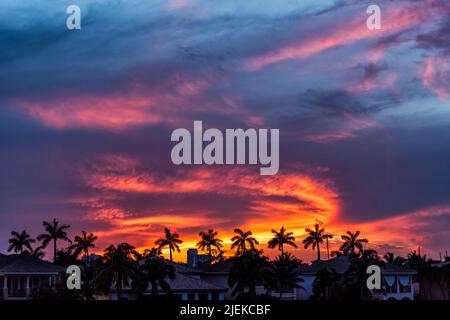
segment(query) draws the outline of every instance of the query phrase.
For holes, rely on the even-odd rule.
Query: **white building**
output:
[[[26,255],[20,255],[16,254],[10,255],[6,255],[0,254],[0,300],[22,300],[30,298],[34,290],[36,290],[45,284],[52,285],[59,281],[61,273],[64,272],[64,268],[42,260]]]
[[[382,288],[379,290],[372,290],[372,298],[378,300],[414,300],[414,292],[412,283],[413,277],[416,273],[414,270],[404,267],[387,263],[380,264],[382,275]],[[311,265],[305,265],[301,267],[301,276],[304,281],[300,285],[306,290],[296,289],[296,299],[301,300],[309,300],[313,295],[313,289],[314,281],[318,272],[324,269],[330,272],[336,272],[337,275],[342,275],[347,271],[350,266],[350,262],[348,256],[341,256],[326,260],[313,261]]]

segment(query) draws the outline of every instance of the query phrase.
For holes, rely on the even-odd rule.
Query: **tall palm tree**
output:
[[[280,230],[281,231],[277,231],[273,229],[271,231],[274,235],[274,236],[268,243],[268,247],[272,249],[276,247],[281,251],[281,254],[283,257],[284,253],[284,244],[289,245],[295,248],[297,248],[297,246],[295,242],[295,237],[293,236],[293,232],[286,232],[286,230],[283,225]]]
[[[105,249],[103,257],[103,264],[101,265],[97,276],[98,284],[104,292],[108,292],[112,285],[114,285],[118,299],[123,299],[123,286],[129,286],[129,279],[134,279],[138,273],[137,263],[135,259],[137,253],[134,247],[127,243],[121,243],[116,247],[112,245]]]
[[[300,276],[299,266],[301,265],[300,261],[296,259],[289,253],[284,253],[279,256],[278,255],[273,263],[273,273],[274,285],[277,290],[279,290],[279,298],[282,299],[283,297],[284,290],[290,288],[299,288],[304,289],[299,283],[305,281]]]
[[[43,221],[43,223],[46,233],[41,234],[36,238],[40,241],[42,241],[42,245],[44,248],[47,247],[50,242],[53,242],[54,255],[53,256],[55,261],[57,250],[57,240],[62,240],[67,241],[71,244],[71,240],[67,236],[66,229],[70,228],[70,225],[59,225],[59,222],[54,218],[52,222]]]
[[[164,232],[165,233],[164,238],[159,239],[155,241],[155,245],[159,246],[160,249],[163,249],[165,247],[169,247],[170,259],[170,261],[173,261],[172,252],[172,251],[177,250],[175,251],[180,252],[180,249],[178,245],[182,243],[183,241],[179,238],[179,234],[177,233],[171,233],[170,229],[166,228],[165,227]]]
[[[235,236],[231,238],[232,243],[231,248],[232,250],[237,247],[237,255],[245,254],[248,250],[248,246],[251,249],[255,249],[256,245],[260,244],[259,243],[256,238],[252,237],[252,233],[250,230],[246,231],[244,231],[238,228],[235,228],[234,231],[236,234]]]
[[[9,239],[9,243],[10,245],[8,249],[8,252],[13,251],[16,253],[18,253],[22,254],[24,249],[24,248],[28,248],[31,252],[33,250],[31,244],[35,242],[26,231],[27,230],[24,230],[20,232],[20,233],[16,231],[11,231],[12,238]]]
[[[84,229],[81,233],[81,236],[75,236],[74,240],[74,244],[70,246],[78,256],[81,252],[83,252],[85,257],[89,257],[89,248],[94,248],[95,246],[94,242],[99,238],[92,233],[87,233]]]
[[[341,245],[340,250],[344,253],[342,254],[347,255],[351,253],[355,253],[356,249],[358,249],[358,254],[362,253],[364,249],[364,244],[369,242],[366,238],[359,239],[360,231],[357,231],[354,233],[347,231],[347,234],[341,236],[341,239],[345,242]]]
[[[333,238],[333,235],[329,234],[325,234],[324,237],[326,240],[327,256],[328,261],[330,258],[329,242],[330,241],[328,240]]]
[[[330,235],[325,234],[325,229],[320,227],[319,223],[315,223],[314,228],[314,229],[307,228],[304,230],[308,233],[307,237],[303,240],[304,248],[306,249],[311,246],[313,250],[317,249],[317,260],[320,260],[320,246],[323,242],[323,240],[328,239]]]
[[[200,242],[198,240],[197,246],[200,250],[204,250],[207,249],[210,258],[211,260],[212,254],[212,249],[214,248],[218,250],[221,250],[222,246],[222,240],[218,238],[217,239],[218,233],[212,229],[210,229],[206,232],[202,231],[198,233],[201,238]]]

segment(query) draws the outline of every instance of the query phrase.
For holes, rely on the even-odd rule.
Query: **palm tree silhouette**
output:
[[[255,249],[251,249],[242,253],[242,255],[232,258],[233,263],[230,269],[228,280],[229,287],[234,289],[232,291],[233,295],[245,293],[248,291],[249,298],[255,298],[256,294],[256,285],[267,285],[270,281],[271,276],[270,265],[267,258],[262,255],[262,252]]]
[[[364,238],[360,239],[358,239],[359,235],[360,235],[360,231],[357,231],[354,233],[347,231],[347,234],[341,236],[341,239],[345,241],[344,242],[340,247],[340,251],[342,251],[344,255],[348,255],[350,253],[355,253],[355,250],[358,249],[358,254],[362,253],[364,249],[363,246],[366,243],[368,243],[368,240]]]
[[[290,253],[284,253],[279,256],[278,255],[273,263],[273,273],[274,283],[275,287],[279,290],[279,298],[282,299],[283,297],[284,289],[291,288],[300,288],[305,290],[299,283],[305,281],[300,276],[299,265],[300,267],[301,262],[293,257]]]
[[[151,291],[153,295],[158,294],[158,287],[161,287],[166,294],[170,294],[171,290],[170,286],[166,280],[166,278],[173,280],[175,279],[175,267],[166,263],[161,258],[154,257],[146,259],[146,260],[143,266],[144,271],[146,275],[147,280],[151,285]]]
[[[272,249],[276,247],[281,251],[281,255],[285,254],[284,253],[284,244],[289,245],[295,247],[293,248],[297,248],[297,246],[295,242],[295,237],[293,236],[293,232],[286,232],[286,230],[283,225],[280,230],[281,231],[277,231],[273,229],[271,231],[274,235],[274,236],[268,243],[268,247]]]
[[[331,234],[326,234],[323,236],[326,240],[327,254],[327,258],[329,261],[330,257],[329,242],[330,241],[328,240],[333,238],[333,235]]]
[[[170,229],[166,228],[164,230],[165,235],[164,238],[159,239],[155,241],[155,245],[159,246],[160,249],[163,249],[165,247],[169,247],[170,259],[170,261],[173,261],[172,252],[172,251],[176,250],[176,251],[180,252],[179,246],[177,246],[183,242],[183,241],[179,239],[179,234],[177,233],[171,233]]]
[[[214,248],[220,251],[222,247],[222,240],[218,238],[217,239],[218,233],[212,229],[210,229],[206,232],[202,231],[198,233],[201,238],[200,242],[198,240],[197,246],[200,250],[204,250],[207,249],[210,259],[212,258],[212,249]]]
[[[326,267],[317,272],[315,278],[313,282],[313,286],[312,290],[314,299],[324,300],[328,300],[332,299],[333,288],[337,285],[340,278],[335,269],[331,268],[329,271]]]
[[[70,265],[78,265],[79,263],[78,259],[77,258],[79,254],[75,252],[74,252],[73,248],[69,247],[66,248],[60,249],[59,249],[56,254],[56,258],[54,259],[54,263],[66,267]]]
[[[97,277],[98,283],[102,290],[107,293],[114,283],[117,295],[119,300],[123,298],[123,286],[129,286],[129,279],[135,279],[138,274],[138,267],[135,258],[138,254],[133,246],[127,243],[121,243],[116,247],[112,245],[105,249],[103,257],[103,263],[100,268]]]
[[[232,243],[231,248],[232,251],[235,248],[237,248],[237,255],[245,254],[247,251],[247,244],[250,248],[251,249],[255,249],[255,246],[259,244],[259,242],[255,239],[257,238],[252,237],[252,233],[249,229],[249,231],[244,231],[238,228],[235,228],[234,231],[237,235],[231,238]]]
[[[9,243],[10,245],[8,249],[8,252],[13,251],[17,253],[23,254],[24,247],[29,249],[31,251],[33,250],[31,244],[35,242],[26,231],[27,230],[24,230],[20,232],[20,233],[16,231],[11,231],[12,238],[9,239]]]
[[[384,261],[388,263],[393,264],[400,265],[400,266],[404,264],[405,260],[403,257],[399,256],[395,257],[393,252],[387,252],[383,257]]]
[[[304,229],[308,234],[308,236],[303,240],[304,248],[307,249],[310,245],[314,251],[317,247],[317,260],[320,260],[320,244],[322,244],[324,239],[329,239],[330,235],[325,234],[325,229],[320,227],[318,223],[315,223],[314,228],[314,230],[309,228]]]
[[[84,230],[81,232],[81,236],[75,236],[74,240],[74,244],[70,246],[73,249],[77,256],[82,252],[83,252],[85,257],[89,257],[89,248],[94,248],[95,246],[94,242],[99,238],[92,233],[87,234]]]
[[[25,249],[23,253],[31,256],[38,259],[42,259],[45,255],[45,253],[42,246],[37,246],[37,247],[31,250],[32,251],[26,250]]]
[[[226,251],[225,251],[221,249],[220,250],[216,249],[212,249],[211,264],[222,262],[226,260],[225,255]]]
[[[42,245],[44,248],[47,247],[50,242],[53,241],[54,251],[54,260],[56,259],[57,247],[57,240],[61,239],[67,241],[71,244],[71,240],[67,236],[66,229],[70,228],[70,225],[59,225],[59,222],[54,218],[52,222],[48,222],[44,221],[43,223],[46,233],[41,234],[36,238],[40,241],[42,241]]]
[[[160,248],[158,247],[153,247],[150,249],[146,248],[143,253],[142,256],[142,258],[158,257],[162,257],[162,252]]]

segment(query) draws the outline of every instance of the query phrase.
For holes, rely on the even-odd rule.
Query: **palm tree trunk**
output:
[[[330,258],[329,249],[328,237],[326,238],[327,252],[327,260],[331,259]]]
[[[54,245],[54,261],[53,259],[54,263],[56,260],[57,248],[56,239],[53,239]]]
[[[283,244],[281,244],[281,255],[283,256],[284,255],[284,251]]]
[[[169,246],[170,258],[171,263],[173,261],[172,254],[172,250]]]
[[[317,255],[319,261],[320,259],[320,247],[318,243],[317,244]]]

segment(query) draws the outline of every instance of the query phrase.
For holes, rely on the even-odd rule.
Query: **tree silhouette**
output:
[[[369,241],[365,238],[359,239],[360,231],[355,231],[357,232],[353,233],[349,231],[348,230],[346,234],[341,236],[341,239],[345,241],[344,242],[340,247],[340,252],[341,250],[344,255],[347,255],[351,253],[356,253],[356,249],[358,249],[358,253],[360,254],[364,250],[363,245]]]
[[[212,258],[212,252],[213,248],[220,251],[222,247],[222,240],[218,238],[217,239],[218,233],[219,232],[215,232],[213,229],[210,229],[206,232],[202,231],[198,233],[201,238],[201,240],[197,242],[197,247],[201,250],[207,250],[209,255],[210,259]]]
[[[256,294],[256,285],[263,285],[267,286],[270,281],[270,266],[266,257],[262,256],[262,252],[255,249],[251,249],[242,253],[242,255],[232,258],[233,263],[230,269],[229,274],[228,283],[234,295],[248,293],[249,298],[255,298]]]
[[[395,257],[393,253],[391,252],[387,252],[383,257],[384,261],[388,263],[397,265],[401,266],[404,264],[405,260],[403,257],[399,256]]]
[[[333,289],[337,284],[340,278],[335,269],[327,270],[325,267],[317,272],[315,278],[313,282],[313,288],[312,290],[313,294],[313,298],[319,300],[329,300],[333,293]]]
[[[54,253],[53,257],[55,262],[57,250],[57,240],[63,240],[67,241],[71,244],[71,240],[67,236],[66,229],[70,228],[70,225],[59,225],[59,222],[54,218],[52,222],[48,222],[44,221],[43,224],[46,232],[38,236],[37,239],[42,242],[42,247],[46,248],[50,242],[53,242],[54,249]]]
[[[149,249],[147,248],[145,249],[142,255],[142,258],[158,257],[162,257],[162,252],[160,248],[158,247],[153,247]]]
[[[24,250],[23,254],[26,254],[33,257],[38,259],[42,259],[45,255],[45,253],[42,246],[37,246],[37,247],[31,250],[32,251],[26,250]]]
[[[256,239],[257,238],[252,237],[252,233],[249,229],[249,231],[244,231],[238,228],[235,228],[234,231],[237,234],[231,238],[232,243],[231,248],[231,250],[237,248],[237,255],[245,254],[248,250],[248,246],[251,249],[255,249],[256,245],[260,244],[259,243]]]
[[[146,282],[151,284],[151,293],[154,295],[158,294],[158,287],[161,287],[166,294],[171,294],[172,292],[169,283],[165,280],[168,278],[174,281],[175,277],[175,267],[166,263],[166,262],[160,258],[154,257],[145,260],[143,267],[144,273],[146,277],[147,281]]]
[[[176,250],[176,251],[180,252],[179,246],[177,246],[183,242],[183,241],[179,239],[179,234],[177,233],[171,233],[170,229],[166,228],[164,230],[164,238],[159,239],[155,241],[155,245],[159,246],[160,250],[166,247],[169,247],[170,259],[170,261],[173,261],[172,252],[172,251]]]
[[[92,233],[87,234],[84,230],[81,232],[81,236],[75,236],[74,241],[74,245],[73,243],[70,247],[73,249],[77,256],[82,252],[83,252],[85,257],[89,257],[89,248],[94,248],[95,246],[94,242],[99,238]]]
[[[102,291],[108,293],[112,285],[114,285],[116,290],[117,296],[119,300],[123,298],[123,286],[129,286],[129,279],[135,279],[138,274],[138,268],[135,259],[137,253],[134,247],[127,243],[121,243],[116,247],[112,245],[105,249],[103,257],[103,263],[97,275],[98,284]]]
[[[277,231],[273,229],[271,231],[274,235],[274,236],[268,243],[268,247],[272,249],[276,247],[281,251],[281,255],[285,254],[284,253],[284,244],[289,245],[295,248],[297,248],[297,246],[295,242],[295,237],[294,237],[292,232],[286,232],[286,230],[283,225],[280,230],[281,231]]]
[[[273,273],[274,287],[279,290],[279,298],[282,299],[283,295],[285,289],[294,288],[300,288],[305,290],[299,283],[305,281],[300,276],[299,266],[301,265],[301,262],[296,259],[289,253],[284,253],[279,256],[278,255],[273,263]]]
[[[13,251],[16,253],[20,253],[21,255],[24,251],[24,247],[25,248],[29,249],[29,251],[33,251],[31,244],[35,242],[26,231],[27,230],[22,230],[20,233],[16,231],[12,231],[11,233],[12,237],[9,240],[9,244],[8,252]]]
[[[315,223],[314,228],[314,229],[307,228],[304,230],[308,233],[307,237],[303,240],[304,248],[306,249],[311,246],[313,250],[317,249],[317,260],[320,260],[320,244],[322,244],[324,239],[329,239],[330,235],[325,234],[325,229],[320,227],[318,223]]]
[[[59,249],[56,254],[56,256],[54,260],[54,263],[66,267],[70,265],[78,265],[79,261],[77,260],[78,254],[70,247],[66,247],[68,248]]]

